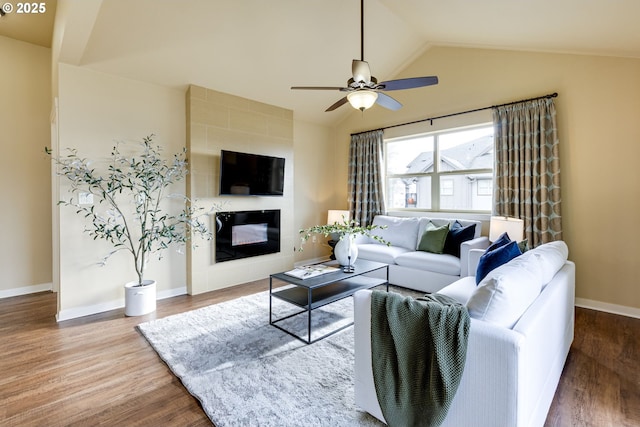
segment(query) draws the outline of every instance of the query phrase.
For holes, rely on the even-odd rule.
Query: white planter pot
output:
[[[156,310],[156,281],[152,280],[144,280],[142,286],[136,286],[138,281],[130,282],[125,285],[125,316],[138,316],[150,313]]]
[[[340,238],[334,249],[334,254],[339,264],[343,266],[353,265],[357,258],[358,254],[358,247],[354,242],[356,235],[346,234]]]

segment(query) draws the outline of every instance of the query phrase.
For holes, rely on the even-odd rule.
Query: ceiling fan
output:
[[[348,94],[325,110],[327,112],[332,111],[349,102],[353,107],[362,111],[371,107],[375,103],[391,110],[398,110],[403,104],[383,92],[389,91],[409,89],[438,84],[438,76],[419,77],[391,80],[379,83],[375,77],[371,75],[369,64],[364,59],[364,0],[361,0],[361,60],[352,60],[352,71],[353,77],[348,80],[346,87],[302,86],[292,86],[292,90],[337,90]]]

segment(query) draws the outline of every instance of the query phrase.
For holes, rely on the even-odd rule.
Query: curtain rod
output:
[[[519,103],[549,98],[554,98],[558,96],[558,92],[554,92],[554,93],[546,95],[533,98],[490,106],[475,109],[454,113],[428,118],[413,121],[409,122],[392,125],[371,130],[354,133],[351,134],[351,136],[357,135],[369,132],[388,129],[403,126],[430,121],[432,126],[434,120],[456,116],[495,108],[517,104]]]

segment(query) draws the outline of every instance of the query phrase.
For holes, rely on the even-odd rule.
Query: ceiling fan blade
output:
[[[390,96],[380,92],[378,92],[378,96],[376,102],[379,105],[388,109],[395,111],[401,108],[402,104]]]
[[[290,88],[293,90],[347,90],[347,88],[339,87],[330,87],[310,86],[294,86]]]
[[[428,77],[420,77],[392,80],[380,83],[380,86],[379,90],[389,91],[396,90],[401,90],[421,87],[426,86],[434,85],[438,84],[438,76],[430,76]]]
[[[371,80],[371,75],[370,68],[368,62],[354,59],[352,62],[352,70],[353,78],[355,82],[360,82],[369,83]]]
[[[347,103],[348,101],[347,97],[346,96],[344,97],[335,103],[325,110],[325,112],[329,112],[334,110],[343,105]]]

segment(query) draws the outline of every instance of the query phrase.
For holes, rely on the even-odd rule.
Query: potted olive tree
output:
[[[93,166],[93,162],[80,156],[76,149],[69,149],[66,156],[54,157],[58,175],[69,180],[72,197],[58,203],[76,208],[76,213],[84,216],[90,224],[85,229],[94,240],[101,239],[110,243],[114,248],[102,260],[101,264],[106,265],[107,260],[116,253],[123,251],[129,254],[136,279],[125,285],[125,315],[133,316],[146,314],[156,310],[156,282],[145,278],[145,268],[151,257],[161,258],[164,251],[174,244],[184,245],[192,234],[211,240],[211,233],[201,218],[207,214],[192,205],[190,200],[184,195],[167,193],[173,184],[184,179],[188,172],[186,148],[169,159],[161,157],[161,148],[153,143],[154,134],[144,138],[135,149],[124,154],[122,143],[117,143],[113,148],[107,165],[100,169]],[[179,214],[169,208],[168,199],[177,199],[184,205]],[[80,203],[79,196],[92,195],[95,203],[89,204]]]
[[[334,250],[334,254],[337,261],[343,268],[345,272],[353,272],[353,264],[356,260],[358,255],[358,248],[354,241],[357,235],[361,235],[369,237],[388,246],[390,243],[378,235],[372,232],[375,230],[388,228],[385,226],[372,225],[362,226],[356,221],[343,217],[341,222],[336,222],[332,224],[320,225],[313,226],[299,231],[301,238],[301,242],[300,251],[305,242],[314,234],[319,234],[327,237],[331,235],[335,235],[339,238]]]

